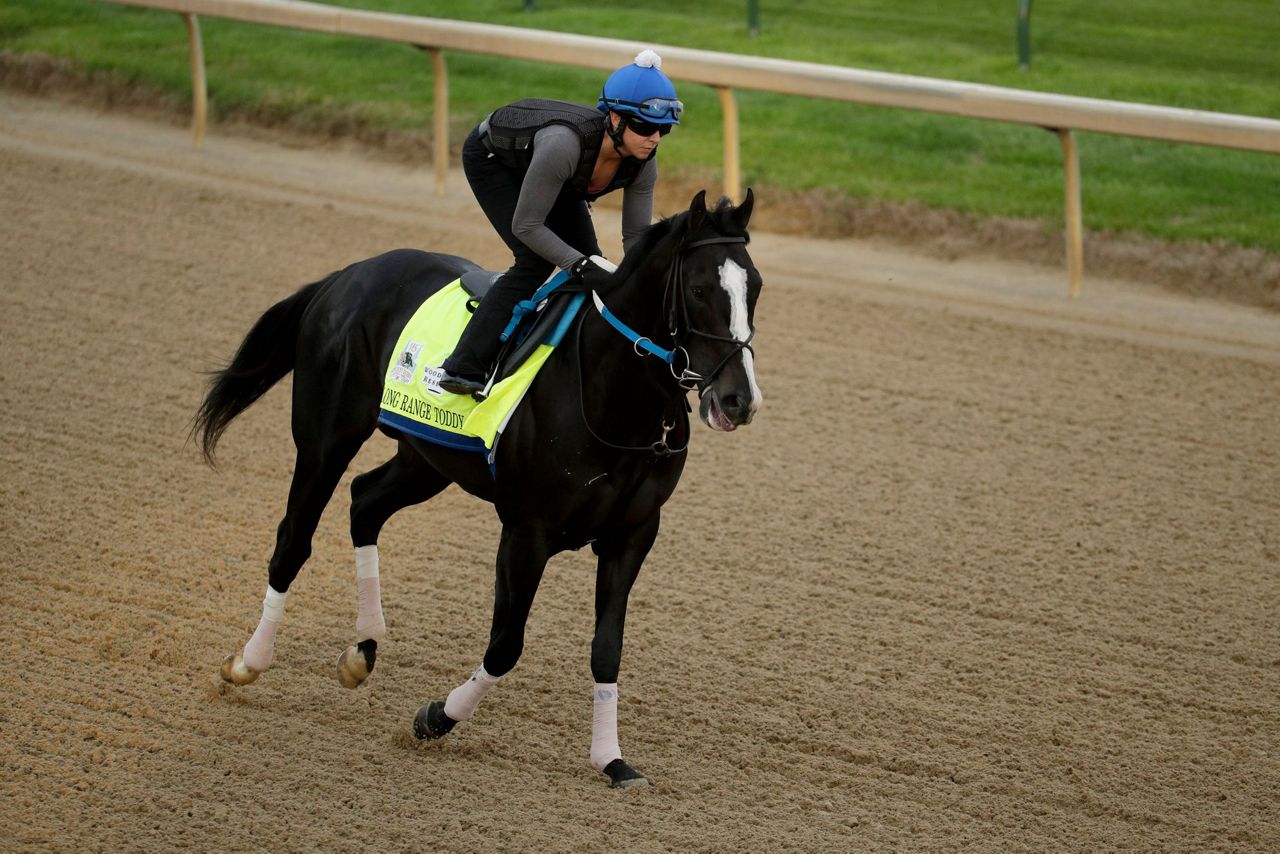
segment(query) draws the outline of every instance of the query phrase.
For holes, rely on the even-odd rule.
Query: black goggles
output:
[[[668,124],[659,124],[647,121],[631,116],[625,116],[624,120],[627,127],[637,134],[643,137],[647,137],[657,133],[664,137],[671,132],[674,125]]]
[[[651,98],[641,102],[635,102],[618,99],[602,98],[606,105],[615,105],[629,107],[635,109],[641,118],[662,119],[667,118],[679,121],[683,112],[683,104],[679,99]]]

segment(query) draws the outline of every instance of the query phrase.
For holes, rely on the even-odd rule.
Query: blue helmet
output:
[[[678,124],[683,110],[683,106],[670,79],[660,71],[661,57],[655,52],[646,48],[638,54],[633,63],[618,69],[605,82],[597,107],[602,112],[613,111],[622,114],[632,115],[655,124]]]

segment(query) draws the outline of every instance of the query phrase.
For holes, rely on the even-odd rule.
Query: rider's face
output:
[[[643,135],[639,133],[617,113],[610,113],[616,129],[619,123],[623,126],[622,144],[619,148],[620,154],[637,158],[643,160],[648,158],[657,147],[662,136],[657,129],[647,135]]]

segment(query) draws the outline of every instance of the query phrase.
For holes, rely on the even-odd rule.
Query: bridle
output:
[[[734,337],[714,335],[694,328],[689,318],[688,304],[684,291],[684,258],[690,250],[706,245],[746,243],[746,236],[718,236],[685,243],[678,247],[667,273],[663,299],[663,314],[672,345],[670,349],[660,347],[649,337],[640,335],[611,312],[594,289],[591,295],[598,313],[617,331],[629,340],[638,357],[653,356],[665,362],[679,387],[685,391],[697,390],[700,398],[710,389],[711,384],[732,358],[744,349],[755,355],[750,343],[754,336],[754,329],[744,341]],[[651,445],[621,446],[604,440],[592,428],[586,416],[582,364],[581,332],[583,324],[579,322],[577,330],[578,367],[580,406],[584,423],[595,440],[613,449],[631,451],[651,451],[659,457],[686,452],[691,432],[688,423],[689,406],[686,399],[682,414],[685,423],[686,443],[684,447],[673,449],[666,444],[667,435],[676,426],[674,421],[662,420],[662,437]],[[691,359],[684,344],[686,338],[692,335],[733,345],[732,349],[705,375],[692,369]]]
[[[674,345],[669,349],[660,347],[649,337],[640,335],[611,312],[596,292],[591,293],[597,310],[606,321],[631,342],[637,355],[656,357],[667,363],[674,379],[681,388],[687,391],[697,389],[700,397],[731,359],[744,349],[754,353],[749,343],[754,336],[754,329],[744,341],[728,336],[718,336],[696,329],[691,325],[683,284],[683,263],[688,251],[705,245],[746,243],[745,236],[720,236],[690,242],[680,246],[667,273],[663,301],[663,315],[666,320],[667,333]],[[734,345],[731,351],[707,374],[694,371],[684,341],[689,334]],[[683,367],[677,367],[677,362],[683,362]]]
[[[730,336],[717,336],[694,328],[689,319],[687,300],[683,285],[683,266],[685,255],[689,250],[707,245],[745,243],[745,236],[720,236],[691,242],[679,247],[668,273],[664,295],[664,314],[667,319],[668,333],[675,345],[672,350],[673,359],[669,361],[673,377],[684,390],[698,389],[700,398],[728,362],[745,348],[754,355],[750,342],[754,336],[754,330],[742,341]],[[696,335],[710,340],[734,344],[732,350],[705,376],[693,370],[687,350],[681,343],[681,324],[686,335]],[[684,366],[677,375],[674,359],[676,353],[683,353]]]

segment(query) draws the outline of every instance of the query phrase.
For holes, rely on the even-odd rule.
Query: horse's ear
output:
[[[705,189],[698,192],[693,199],[690,207],[687,228],[687,234],[694,234],[703,224],[707,216],[707,211],[705,201],[706,193]]]
[[[754,201],[753,193],[751,188],[747,188],[744,201],[733,210],[731,214],[731,219],[738,229],[744,233],[746,232],[748,223],[752,213]]]

